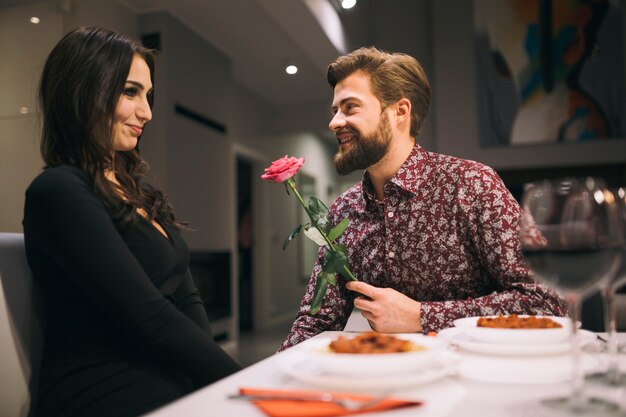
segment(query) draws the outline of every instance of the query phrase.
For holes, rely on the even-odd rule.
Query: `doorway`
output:
[[[254,239],[253,214],[253,189],[252,185],[253,163],[245,158],[238,156],[236,161],[237,169],[237,244],[238,256],[239,318],[239,328],[241,332],[251,331],[254,327],[253,316],[254,307],[253,304],[253,283],[254,279],[253,274],[253,246]]]

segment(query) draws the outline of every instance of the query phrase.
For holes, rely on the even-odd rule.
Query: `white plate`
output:
[[[454,325],[461,328],[476,341],[503,344],[522,344],[526,345],[535,344],[551,344],[560,343],[566,341],[570,334],[571,330],[571,319],[566,317],[544,316],[537,316],[549,318],[563,326],[559,328],[533,329],[512,329],[500,328],[478,327],[477,322],[480,317],[469,317],[455,320]],[[520,318],[529,317],[526,315],[519,315]],[[486,316],[485,317],[492,318],[497,316]]]
[[[558,343],[548,344],[503,344],[483,342],[474,340],[472,335],[468,334],[465,328],[457,327],[451,327],[438,332],[438,336],[450,343],[457,346],[461,349],[473,352],[496,355],[511,356],[527,356],[550,355],[566,353],[570,352],[570,343],[566,341]],[[592,332],[584,330],[578,330],[581,346],[586,344],[596,339],[596,335]]]
[[[572,358],[568,355],[528,356],[507,356],[485,355],[466,353],[458,367],[458,374],[464,378],[493,383],[520,384],[548,384],[563,383],[571,381],[573,373],[572,364]],[[584,372],[588,372],[598,368],[598,359],[589,355],[581,355],[581,366]]]
[[[333,353],[328,346],[334,339],[325,339],[313,340],[303,348],[314,361],[318,364],[320,368],[330,373],[354,376],[367,376],[406,373],[413,372],[429,367],[447,346],[444,342],[436,338],[419,335],[404,334],[395,337],[399,339],[408,340],[427,349],[397,353],[359,354]],[[347,337],[356,337],[358,333]]]
[[[307,385],[341,391],[381,391],[399,388],[403,388],[425,384],[441,379],[453,373],[459,360],[459,356],[452,352],[442,352],[430,366],[417,372],[383,375],[366,377],[362,376],[353,376],[329,373],[323,370],[317,363],[313,361],[303,348],[291,353],[283,353],[281,361],[278,361],[278,366],[282,372],[296,380]]]

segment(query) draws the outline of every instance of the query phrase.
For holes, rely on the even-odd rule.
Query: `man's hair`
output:
[[[380,100],[383,107],[396,102],[403,98],[407,98],[412,103],[410,133],[411,137],[417,137],[424,121],[428,114],[431,98],[431,88],[424,70],[415,58],[403,53],[390,53],[371,47],[367,48],[361,48],[339,58],[329,65],[327,73],[327,80],[332,87],[350,75],[358,71],[362,71],[369,75],[371,87],[375,96]]]

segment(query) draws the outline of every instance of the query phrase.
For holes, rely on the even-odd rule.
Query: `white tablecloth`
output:
[[[552,371],[567,362],[567,355],[558,355],[530,358],[498,357],[466,352],[457,349],[448,354],[459,359],[458,365],[452,374],[431,382],[404,388],[396,388],[390,393],[395,396],[423,400],[424,406],[376,413],[368,413],[367,416],[442,416],[493,417],[550,416],[561,415],[542,405],[540,400],[547,397],[568,394],[570,384],[561,377],[555,377]],[[274,355],[235,374],[151,413],[149,417],[236,416],[265,416],[252,403],[230,400],[226,396],[238,391],[239,387],[274,388],[305,388],[323,391],[323,388],[313,387],[289,376],[282,370],[284,362],[296,354],[304,354],[308,344],[313,343],[312,339],[282,353]],[[591,395],[608,399],[621,404],[621,415],[626,415],[626,389],[586,384],[587,392]],[[605,355],[588,350],[583,359],[588,370],[603,370],[606,364]],[[324,332],[313,339],[336,337],[340,332]],[[620,354],[620,367],[626,372],[626,355]],[[521,377],[524,383],[519,383],[514,379],[517,371]],[[621,342],[626,342],[626,333],[619,333]],[[550,383],[542,382],[549,379],[555,380]],[[592,342],[599,347],[602,342]]]
[[[432,382],[393,390],[391,394],[395,396],[423,400],[424,406],[365,414],[369,416],[464,416],[491,417],[554,416],[561,415],[541,404],[541,399],[551,396],[567,394],[570,385],[560,377],[555,377],[551,369],[567,362],[567,355],[556,355],[544,357],[526,358],[497,357],[455,350],[449,354],[460,359],[455,373]],[[311,341],[306,341],[288,351],[272,356],[220,381],[151,413],[149,417],[236,416],[265,416],[252,403],[230,400],[226,396],[238,391],[239,387],[323,389],[311,386],[289,376],[282,370],[281,364],[288,359],[287,355],[302,354]],[[626,388],[611,388],[587,384],[587,392],[591,395],[608,399],[621,404],[621,415],[626,415]],[[605,355],[598,353],[587,353],[583,356],[587,370],[602,370],[606,363]],[[342,332],[324,332],[314,338],[333,338]],[[620,365],[626,372],[626,355],[620,354]],[[621,342],[626,342],[626,333],[619,333]],[[522,377],[523,383],[516,381],[515,372]],[[555,379],[550,383],[544,383],[545,379]],[[348,386],[343,391],[352,391]]]

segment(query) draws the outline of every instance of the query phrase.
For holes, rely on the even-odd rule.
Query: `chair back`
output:
[[[35,401],[39,367],[43,344],[43,336],[41,318],[42,311],[38,291],[34,285],[31,272],[26,259],[23,234],[11,233],[0,233],[0,417],[27,417]]]

